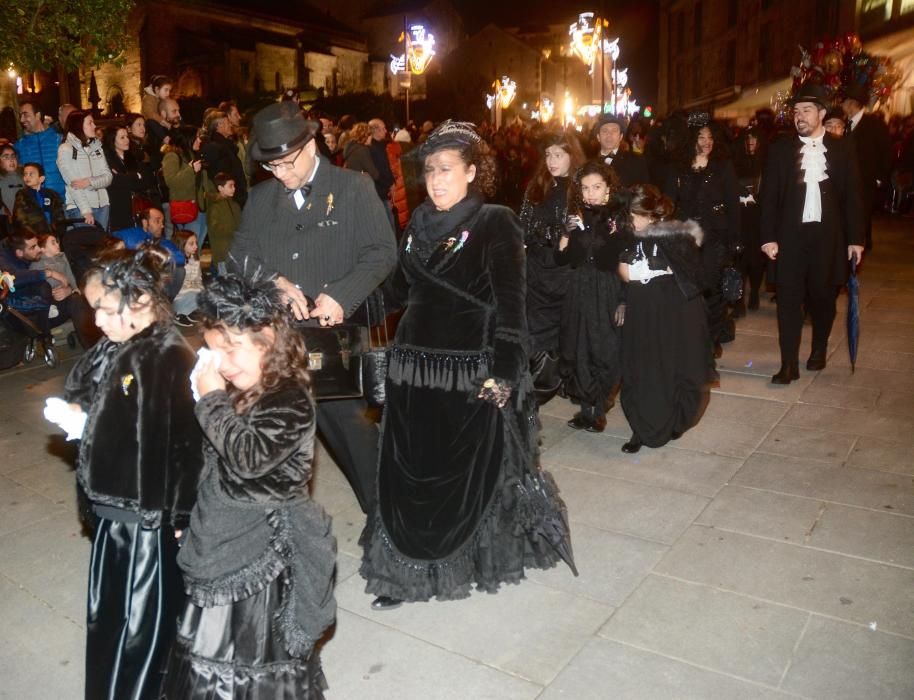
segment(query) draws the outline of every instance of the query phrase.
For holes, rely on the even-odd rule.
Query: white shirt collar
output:
[[[850,118],[850,129],[852,130],[856,128],[861,120],[865,112],[865,108],[863,108]]]
[[[293,194],[293,200],[297,209],[301,209],[305,202],[305,198],[300,189],[298,189]],[[315,155],[315,165],[306,183],[312,183],[318,169],[320,162],[320,158]]]

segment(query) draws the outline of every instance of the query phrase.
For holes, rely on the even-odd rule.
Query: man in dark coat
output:
[[[595,133],[600,146],[600,151],[597,159],[602,161],[611,166],[619,177],[623,186],[629,187],[635,184],[647,184],[651,182],[647,164],[643,156],[632,152],[623,138],[624,130],[624,120],[620,117],[613,115],[604,115],[598,122]]]
[[[847,280],[848,261],[853,255],[862,260],[864,235],[859,171],[852,143],[845,139],[835,139],[823,128],[828,96],[822,86],[807,84],[800,87],[793,99],[793,117],[798,136],[777,141],[770,149],[761,187],[761,249],[770,259],[776,261],[777,309],[781,363],[780,371],[771,378],[774,384],[788,384],[799,377],[798,360],[804,301],[813,321],[812,351],[806,366],[811,371],[825,369],[828,339],[835,316],[837,288]]]
[[[207,173],[211,181],[215,181],[216,176],[220,173],[229,173],[233,178],[236,185],[234,199],[243,208],[247,198],[247,178],[241,161],[238,155],[237,145],[231,140],[234,133],[231,121],[225,112],[217,111],[208,116],[206,124],[208,139],[202,149],[202,154]]]
[[[267,106],[254,117],[250,156],[272,172],[273,178],[252,187],[230,250],[236,266],[261,266],[265,272],[279,274],[275,282],[298,319],[316,319],[322,327],[340,324],[361,306],[370,293],[386,279],[396,263],[396,243],[389,220],[369,178],[360,173],[338,168],[317,155],[315,139],[319,124],[305,119],[294,102],[281,102]],[[367,511],[375,497],[378,433],[376,424],[366,417],[367,403],[362,399],[321,400],[318,410],[318,431],[326,446],[351,483],[362,508]],[[310,310],[306,296],[315,302]]]
[[[862,196],[865,227],[865,248],[869,251],[872,247],[872,219],[878,187],[889,181],[892,161],[891,141],[887,125],[880,115],[866,112],[866,106],[870,100],[866,86],[854,84],[845,90],[845,97],[841,106],[848,120],[845,136],[855,144],[862,185]]]

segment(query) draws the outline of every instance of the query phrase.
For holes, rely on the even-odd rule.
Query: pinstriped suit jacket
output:
[[[268,272],[275,272],[298,284],[306,295],[313,299],[323,292],[341,305],[347,317],[385,280],[396,264],[396,241],[385,210],[368,176],[334,166],[322,158],[304,206],[299,210],[280,182],[273,178],[254,187],[243,210],[240,226],[234,237],[231,252],[237,263],[259,264]]]

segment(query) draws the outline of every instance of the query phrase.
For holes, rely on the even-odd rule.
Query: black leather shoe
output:
[[[371,608],[378,611],[394,609],[400,607],[404,602],[401,600],[386,596],[378,596],[371,604]]]
[[[778,373],[772,376],[771,383],[785,385],[799,379],[799,373],[797,363],[787,363],[782,365]]]
[[[586,416],[584,412],[578,412],[574,417],[567,422],[568,426],[577,430],[588,430],[592,427],[592,422],[590,418]]]
[[[671,440],[675,441],[676,440],[680,439],[682,437],[683,433],[678,431],[673,431],[671,434]]]
[[[595,417],[591,423],[586,428],[587,432],[599,433],[603,432],[606,426],[607,422],[605,415],[600,415]]]
[[[718,359],[722,357],[723,349],[721,343],[715,341],[713,349],[713,355],[714,359]]]
[[[760,302],[758,294],[750,295],[750,299],[747,306],[748,310],[753,311],[758,310],[760,306]]]
[[[624,444],[621,449],[624,453],[631,454],[637,453],[641,449],[642,445],[640,438],[636,435],[632,435],[629,441]]]
[[[810,355],[806,364],[807,371],[820,371],[826,368],[826,353],[823,351],[813,351]]]

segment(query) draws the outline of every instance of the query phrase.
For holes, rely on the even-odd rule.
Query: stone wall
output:
[[[261,87],[268,92],[290,87],[297,85],[296,52],[295,48],[289,48],[258,42],[256,46],[256,75]]]
[[[334,75],[337,65],[337,57],[331,55],[315,52],[305,52],[303,59],[305,68],[307,73],[307,80],[310,86],[316,89],[323,89],[326,95],[332,95],[334,87]]]

